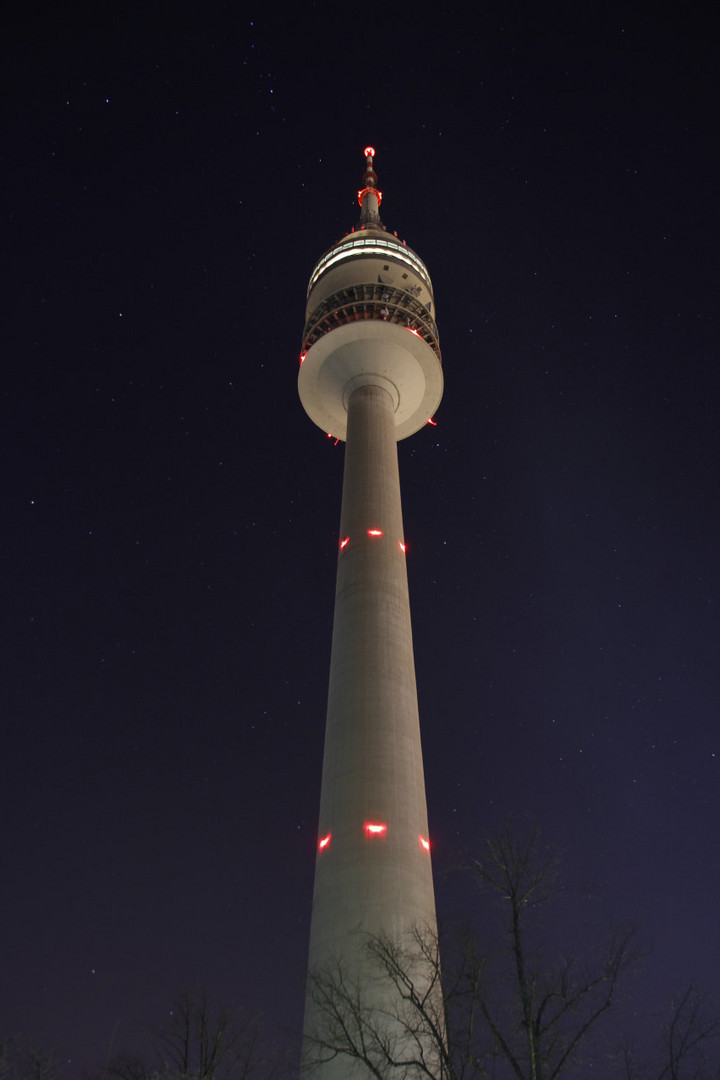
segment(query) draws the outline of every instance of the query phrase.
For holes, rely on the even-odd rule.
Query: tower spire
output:
[[[382,194],[377,188],[377,176],[374,170],[374,162],[375,150],[371,145],[363,149],[366,160],[366,167],[363,177],[364,188],[358,192],[358,201],[361,208],[361,214],[359,222],[359,228],[368,228],[385,229],[379,215],[379,207],[382,200]]]

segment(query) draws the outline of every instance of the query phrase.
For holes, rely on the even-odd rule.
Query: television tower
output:
[[[369,935],[385,935],[401,944],[416,927],[437,933],[421,746],[396,443],[427,424],[442,398],[443,380],[432,283],[422,260],[381,223],[373,147],[367,147],[358,227],[334,244],[317,262],[309,282],[298,386],[303,409],[324,432],[346,443],[333,633],[306,999],[304,1067],[317,1058],[317,1034],[324,1022],[313,989],[313,974],[342,969],[344,978],[359,987],[364,1001],[373,1008],[392,1011],[388,988],[373,977],[364,946]],[[363,1075],[348,1056],[340,1055],[314,1068],[312,1075],[331,1080]]]

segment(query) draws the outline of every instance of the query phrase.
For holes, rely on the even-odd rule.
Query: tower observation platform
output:
[[[385,229],[379,217],[380,192],[376,188],[372,148],[366,148],[365,188],[358,193],[362,211],[358,227],[331,247],[318,261],[309,281],[298,393],[306,412],[319,427],[340,440],[346,440],[348,398],[355,388],[378,380],[392,397],[397,440],[403,439],[420,429],[432,416],[442,397],[443,380],[432,283],[425,264],[404,242]]]
[[[432,416],[442,397],[443,381],[432,281],[422,260],[382,224],[373,149],[367,147],[359,226],[322,255],[310,277],[298,383],[300,399],[308,415],[323,431],[346,443],[332,644],[306,997],[302,1077],[323,1080],[360,1080],[374,1071],[345,1045],[338,1017],[344,994],[352,992],[370,1022],[385,1028],[399,1054],[420,1054],[429,1063],[438,1049],[418,1036],[411,1041],[397,1018],[403,1006],[398,989],[379,976],[366,947],[373,937],[392,941],[404,950],[412,949],[417,934],[436,936],[436,920],[412,638],[397,449],[397,441],[417,432]],[[420,1065],[404,1070],[406,1080],[423,1075]],[[421,964],[417,972],[418,990],[426,977]],[[438,1025],[442,1031],[441,1004],[438,1000]]]

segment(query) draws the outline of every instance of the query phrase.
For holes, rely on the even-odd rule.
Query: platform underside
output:
[[[443,385],[442,367],[433,349],[412,330],[394,323],[369,320],[339,327],[324,335],[308,351],[299,370],[298,389],[303,407],[315,424],[330,435],[344,441],[347,434],[347,400],[351,391],[361,385],[376,382],[388,389],[395,402],[395,428],[397,440],[404,439],[421,428],[434,413],[442,397]]]

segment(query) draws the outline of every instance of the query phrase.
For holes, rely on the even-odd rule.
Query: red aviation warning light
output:
[[[382,201],[382,193],[374,187],[367,186],[363,189],[358,191],[358,202],[362,209],[364,197],[370,193],[376,195],[378,208]],[[365,228],[364,224],[361,228]]]
[[[371,146],[369,146],[364,149],[364,157],[372,159],[375,155],[375,149]]]
[[[428,839],[424,837],[420,834],[418,838],[420,846],[424,851],[429,852],[430,850],[430,843]]]
[[[350,537],[348,536],[340,540],[339,546],[340,550],[342,550],[348,545]]]
[[[387,832],[388,827],[386,823],[379,823],[365,822],[363,827],[365,834],[369,837],[384,836]]]
[[[438,426],[436,421],[432,418],[427,418],[427,423],[432,426]]]
[[[331,839],[332,834],[328,833],[323,837],[319,840],[318,847],[319,851],[323,851],[329,846]]]
[[[398,541],[398,546],[402,553],[406,553],[406,544],[402,541]]]
[[[373,537],[380,537],[383,535],[383,531],[379,529],[367,529],[367,535]]]

